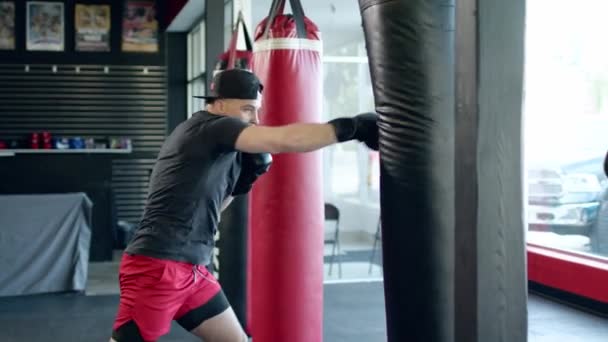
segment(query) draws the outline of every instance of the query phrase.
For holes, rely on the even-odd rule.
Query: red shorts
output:
[[[145,341],[155,341],[161,336],[169,332],[172,320],[176,320],[181,325],[189,331],[195,328],[206,319],[210,318],[226,310],[229,305],[216,278],[203,266],[170,260],[160,259],[138,255],[130,255],[125,253],[122,258],[119,272],[120,294],[120,302],[115,322],[113,327],[115,331],[125,324],[133,321],[137,326],[141,335]]]

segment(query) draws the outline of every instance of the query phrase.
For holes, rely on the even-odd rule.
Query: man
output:
[[[233,196],[247,193],[257,178],[269,169],[271,161],[270,153],[297,152],[309,152],[340,142],[355,139],[364,142],[371,148],[378,149],[378,132],[376,115],[368,113],[349,118],[339,118],[326,123],[299,123],[276,127],[257,126],[263,86],[253,73],[239,68],[220,72],[213,80],[215,96],[204,97],[207,101],[206,110],[194,114],[192,118],[180,124],[166,140],[159,154],[151,176],[147,205],[139,227],[126,249],[121,262],[119,278],[121,294],[117,316],[113,327],[112,342],[154,341],[169,331],[171,321],[175,320],[183,327],[206,342],[241,342],[247,339],[218,282],[204,266],[210,262],[217,227],[221,211],[228,206]]]

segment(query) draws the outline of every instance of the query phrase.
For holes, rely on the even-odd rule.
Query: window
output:
[[[373,96],[368,63],[365,50],[362,42],[357,42],[349,46],[344,46],[336,51],[336,55],[323,57],[324,82],[324,112],[328,114],[327,120],[343,116],[352,116],[358,113],[374,110]],[[325,150],[326,155],[326,176],[332,181],[326,186],[328,197],[340,197],[364,203],[378,201],[379,191],[377,172],[378,157],[377,152],[371,151],[357,142],[351,142],[333,146]]]
[[[527,219],[528,227],[527,242],[572,252],[608,257],[608,205],[605,200],[608,189],[608,181],[602,170],[603,158],[608,148],[608,49],[603,42],[608,25],[602,16],[608,9],[608,3],[600,0],[586,0],[574,7],[566,1],[530,0],[527,5],[526,60],[524,121],[525,125],[525,160],[527,171]],[[547,13],[547,6],[553,9]]]
[[[188,105],[188,117],[201,108],[204,100],[193,98],[193,96],[200,95],[205,95],[206,90],[205,59],[205,22],[203,21],[192,30],[188,35],[188,97],[187,101]]]
[[[350,241],[340,250],[351,257],[342,276],[344,278],[377,278],[382,275],[381,264],[381,242],[376,239],[380,212],[379,199],[379,153],[369,149],[361,143],[353,141],[334,145],[324,149],[324,175],[325,201],[336,205],[341,210],[341,241]],[[375,110],[372,85],[363,32],[355,19],[361,16],[354,10],[343,25],[348,30],[348,34],[335,32],[327,29],[323,32],[324,53],[322,58],[323,66],[323,108],[324,120],[345,116],[353,116],[359,113]],[[326,224],[326,236],[332,233],[331,224]],[[328,279],[337,276],[335,271],[331,275],[327,273]],[[346,35],[350,39],[344,39],[341,35]]]
[[[224,46],[228,47],[231,39],[233,27],[233,1],[226,1],[224,7]]]

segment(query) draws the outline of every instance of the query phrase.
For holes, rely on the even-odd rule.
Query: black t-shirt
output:
[[[235,150],[235,143],[240,132],[249,125],[238,118],[216,115],[203,111],[195,114],[176,128],[165,141],[160,151],[150,179],[148,199],[142,219],[138,228],[126,249],[128,253],[205,265],[209,264],[214,245],[214,238],[220,217],[223,201],[231,194],[240,173],[240,153]]]

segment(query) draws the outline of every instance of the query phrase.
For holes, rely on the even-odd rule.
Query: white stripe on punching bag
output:
[[[253,48],[254,52],[259,52],[263,51],[283,49],[290,50],[307,50],[319,52],[321,55],[323,48],[322,41],[318,40],[303,39],[297,38],[273,38],[269,39],[256,41]]]

